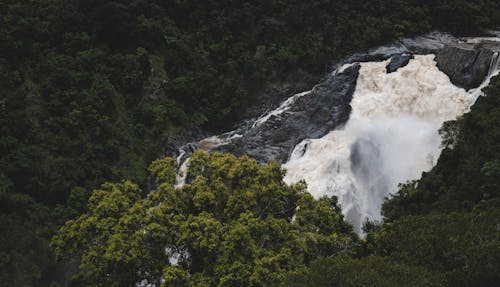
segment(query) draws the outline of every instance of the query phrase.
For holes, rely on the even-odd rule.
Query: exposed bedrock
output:
[[[401,54],[397,54],[391,57],[389,64],[386,67],[386,71],[387,73],[391,73],[395,72],[400,68],[406,66],[409,62],[410,60],[414,58],[412,54],[407,53],[403,53]]]
[[[486,76],[489,69],[494,52],[490,49],[480,48],[462,43],[460,44],[447,46],[437,52],[436,60],[440,69],[449,76],[453,84],[462,87],[467,90],[478,87],[482,82]]]
[[[459,39],[447,33],[434,32],[425,35],[401,40],[361,53],[354,54],[333,66],[332,72],[327,75],[308,93],[299,94],[288,100],[275,110],[255,121],[255,119],[243,121],[235,131],[207,139],[215,146],[209,149],[225,152],[231,152],[237,155],[247,155],[256,159],[262,163],[274,160],[281,162],[286,162],[294,147],[304,139],[310,139],[319,138],[346,123],[351,111],[350,102],[355,90],[360,67],[357,63],[362,62],[390,60],[386,68],[387,73],[394,72],[408,64],[414,55],[435,54],[439,69],[449,76],[454,85],[469,89],[478,87],[485,78],[490,67],[494,53],[500,51],[500,41],[496,40],[475,38],[465,39]],[[195,142],[185,146],[183,150],[187,153],[199,146],[199,142]]]
[[[230,145],[219,147],[219,150],[232,152],[238,155],[246,154],[256,159],[260,162],[267,162],[271,160],[276,160],[282,162],[286,161],[289,153],[297,143],[306,138],[319,138],[331,130],[347,121],[350,111],[350,102],[355,89],[360,66],[355,64],[334,76],[330,76],[314,87],[312,91],[296,99],[289,109],[277,115],[271,115],[266,121],[248,130],[241,138],[235,139]]]

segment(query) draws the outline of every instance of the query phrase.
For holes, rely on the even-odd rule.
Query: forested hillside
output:
[[[146,270],[147,276],[162,274],[168,279],[199,274],[192,282],[214,286],[214,278],[229,276],[224,286],[261,286],[278,284],[287,272],[304,271],[296,276],[317,276],[306,269],[316,256],[328,256],[342,247],[348,257],[336,258],[336,271],[346,275],[342,268],[391,265],[388,276],[409,272],[420,278],[441,278],[433,281],[470,286],[480,278],[487,285],[497,279],[494,272],[498,267],[498,232],[494,228],[494,216],[498,217],[498,126],[499,79],[465,119],[444,126],[443,132],[446,148],[436,168],[416,183],[406,185],[383,206],[387,222],[372,225],[365,244],[357,239],[343,221],[334,199],[314,200],[298,188],[281,186],[279,167],[259,167],[245,158],[241,163],[251,165],[253,173],[240,175],[255,186],[277,185],[285,194],[278,200],[269,194],[268,204],[286,204],[290,208],[307,204],[311,211],[295,221],[287,214],[271,214],[268,221],[254,222],[266,214],[250,209],[246,219],[242,208],[229,215],[220,205],[237,204],[213,196],[212,191],[222,188],[221,196],[227,196],[225,188],[199,182],[199,198],[183,199],[178,215],[209,222],[228,243],[220,250],[206,242],[196,247],[205,252],[224,253],[228,261],[215,263],[215,257],[207,257],[214,269],[207,270],[200,261],[188,268],[164,268],[167,258],[154,254],[158,238],[153,236],[151,246],[136,246],[139,250],[120,245],[130,230],[117,230],[124,224],[130,228],[158,222],[130,222],[142,216],[139,206],[151,204],[145,197],[162,186],[147,170],[151,162],[169,152],[176,136],[189,136],[192,130],[208,133],[228,129],[259,101],[272,84],[294,82],[294,75],[323,75],[338,60],[352,53],[398,38],[437,29],[461,35],[476,34],[500,24],[500,2],[493,0],[478,1],[464,0],[417,1],[413,0],[362,1],[194,1],[118,0],[114,1],[54,0],[23,1],[1,0],[0,5],[0,233],[0,286],[63,286],[77,271],[81,262],[84,271],[76,282],[93,286],[131,286],[129,281],[105,281],[110,279],[135,280],[134,267],[161,263]],[[53,248],[67,261],[57,262],[49,241],[68,219],[98,221],[82,223],[119,227],[109,234],[96,234],[110,240],[110,246],[84,246],[93,239],[89,234],[62,232],[53,240]],[[269,251],[256,252],[253,245],[242,258],[233,258],[230,251],[238,236],[251,236],[237,232],[240,225],[269,236],[282,232],[284,237],[262,243]],[[114,190],[118,198],[107,198],[120,212],[111,216],[99,214],[98,196],[105,196],[102,191]],[[112,269],[114,260],[128,263],[116,270],[100,270],[89,275],[87,268],[106,265]],[[273,169],[271,180],[262,175],[263,182],[255,182],[255,171]],[[185,244],[196,244],[197,238],[180,237],[167,239]],[[434,236],[427,247],[413,248],[427,234]],[[400,237],[408,228],[422,230],[415,238]],[[141,253],[140,261],[131,253],[132,259],[120,253],[124,248]],[[200,201],[216,205],[212,211],[199,210]],[[188,227],[174,220],[172,224],[182,234]],[[229,275],[217,269],[219,263],[222,269],[235,265]],[[236,281],[250,274],[255,274],[251,282]],[[109,184],[127,179],[137,183]],[[373,254],[369,259],[353,259],[357,256]],[[463,256],[456,255],[461,249],[470,252]],[[214,178],[227,176],[222,169]],[[445,233],[451,243],[440,240]],[[282,262],[293,254],[294,261]],[[100,251],[103,258],[92,258]],[[99,220],[113,218],[112,223]]]
[[[79,276],[72,282],[78,286],[128,286],[141,281],[169,286],[441,286],[494,286],[499,279],[500,209],[500,153],[500,76],[496,76],[487,91],[487,96],[480,98],[471,111],[459,120],[447,123],[442,131],[445,149],[436,166],[419,180],[402,185],[399,192],[387,199],[383,207],[384,223],[370,222],[365,223],[366,238],[360,240],[344,220],[335,197],[315,199],[306,191],[303,183],[287,187],[283,182],[284,171],[276,163],[260,166],[253,160],[215,153],[209,155],[203,152],[193,154],[187,176],[189,182],[181,188],[174,187],[178,165],[172,157],[153,162],[150,169],[158,187],[144,198],[138,186],[128,181],[118,184],[108,183],[92,193],[85,213],[76,219],[66,222],[52,242],[52,246],[60,259],[82,257]]]

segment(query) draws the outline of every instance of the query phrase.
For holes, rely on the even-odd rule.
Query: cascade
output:
[[[276,108],[232,131],[187,144],[180,149],[177,159],[180,166],[176,188],[184,184],[189,163],[189,152],[199,149],[211,151],[217,148],[239,144],[242,153],[247,153],[245,143],[250,142],[248,146],[258,153],[283,149],[283,143],[267,137],[281,131],[289,132],[292,124],[295,130],[306,130],[311,135],[295,133],[292,144],[285,149],[284,166],[287,171],[284,181],[290,184],[305,179],[309,192],[316,197],[336,195],[346,218],[360,234],[364,219],[381,220],[380,209],[385,197],[396,191],[400,183],[420,178],[422,172],[430,170],[435,164],[441,152],[441,138],[438,132],[444,121],[453,120],[467,112],[493,77],[499,74],[499,52],[493,54],[487,76],[479,87],[468,91],[454,85],[446,74],[439,69],[433,54],[450,43],[459,43],[448,35],[431,34],[427,37],[407,40],[393,46],[377,48],[370,54],[357,55],[340,64],[328,77],[337,80],[321,82],[311,90],[293,95]],[[326,96],[335,98],[329,105],[348,99],[352,110],[345,121],[337,120],[345,106],[334,106],[329,110],[334,116],[326,122],[314,121],[318,114],[305,112],[306,117],[299,117],[309,104],[327,104],[312,100]],[[404,65],[388,73],[387,67],[389,63],[397,63],[397,56],[409,52],[414,56]],[[352,101],[349,95],[349,85],[339,85],[347,80],[345,73],[358,78],[353,82]],[[317,123],[329,123],[332,119],[338,123],[327,129]],[[481,38],[470,38],[465,42],[475,44],[485,40]],[[304,126],[299,121],[313,117],[312,121]],[[432,51],[420,54],[413,51]],[[315,106],[309,111],[317,111]],[[254,143],[266,143],[261,146]]]
[[[318,139],[307,139],[296,146],[288,161],[284,166],[287,170],[285,181],[290,184],[305,179],[308,185],[308,189],[315,197],[337,195],[347,220],[353,224],[357,232],[361,232],[362,223],[365,219],[381,220],[380,208],[385,197],[397,190],[398,184],[420,177],[422,172],[432,168],[441,152],[439,129],[443,122],[455,119],[467,111],[480,94],[475,89],[468,92],[453,85],[445,74],[438,69],[433,55],[417,56],[406,66],[391,74],[385,73],[385,68],[389,61],[362,63],[356,89],[351,102],[352,111],[350,118],[344,127],[337,129]],[[498,54],[495,54],[486,82],[498,72]]]
[[[493,55],[492,60],[488,73],[487,77],[490,78],[493,76],[495,76],[496,73],[498,73],[499,65],[499,53],[497,52],[496,51]]]
[[[484,88],[488,86],[490,82],[491,78],[499,74],[500,70],[500,56],[498,52],[494,52],[487,75],[485,79],[480,86],[475,89],[472,89],[470,92],[475,95],[476,98],[482,95],[483,95],[482,90]]]

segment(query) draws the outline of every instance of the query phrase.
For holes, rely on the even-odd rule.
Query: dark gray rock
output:
[[[408,50],[415,54],[425,55],[426,54],[434,54],[438,51],[447,46],[459,43],[459,39],[448,33],[438,32],[432,32],[427,34],[418,36],[413,38],[406,38],[401,40],[400,43],[405,46]]]
[[[245,154],[256,159],[260,162],[267,162],[271,160],[282,162],[286,161],[290,152],[296,144],[306,138],[320,138],[330,131],[347,121],[351,109],[349,105],[356,87],[356,83],[359,73],[360,66],[356,64],[338,74],[329,76],[319,84],[309,93],[297,99],[288,110],[276,116],[272,116],[265,122],[248,130],[242,137],[235,140],[229,144],[218,148],[215,150],[231,152],[237,155]]]
[[[436,54],[436,60],[440,69],[447,74],[455,85],[469,89],[479,86],[488,73],[493,53],[500,51],[500,42],[483,42],[479,44],[469,43],[446,33],[433,32],[425,35],[410,39],[405,39],[361,53],[354,54],[333,66],[333,71],[329,74],[309,93],[297,98],[283,113],[271,116],[263,123],[255,125],[255,118],[242,121],[234,131],[220,137],[226,143],[209,150],[214,151],[230,152],[239,155],[247,155],[254,158],[263,163],[273,160],[285,162],[295,146],[303,140],[322,137],[332,130],[346,123],[351,110],[350,103],[355,90],[360,67],[359,62],[391,60],[386,68],[388,72],[393,72],[409,63],[414,55],[425,54]],[[197,148],[199,144],[195,142],[184,147],[185,153]],[[293,92],[297,92],[297,87],[304,87],[311,81],[307,80],[302,84],[291,86]],[[280,93],[288,90],[287,86],[278,86],[275,92]],[[341,67],[347,64],[352,64],[342,71]],[[264,101],[265,110],[271,110]],[[232,136],[230,140],[225,140],[228,134]]]
[[[288,73],[287,77],[282,81],[269,84],[262,92],[258,94],[253,102],[241,115],[241,119],[253,119],[263,114],[267,111],[272,110],[291,95],[308,90],[320,81],[324,75],[315,74],[309,73],[300,69]],[[234,129],[239,127],[242,123],[235,123],[238,125]]]
[[[440,69],[449,76],[452,83],[467,90],[478,87],[483,81],[486,76],[490,66],[493,55],[493,51],[477,47],[464,43],[446,46],[437,52],[436,60]]]
[[[391,57],[390,62],[386,67],[387,74],[388,73],[392,73],[396,71],[400,68],[405,66],[408,65],[409,61],[415,57],[411,54],[405,53],[403,54],[397,54]]]
[[[477,45],[477,47],[485,50],[489,50],[493,52],[500,53],[500,42],[498,41],[487,41]],[[500,36],[499,37],[500,39]]]
[[[184,130],[183,132],[170,137],[167,144],[166,144],[161,156],[167,155],[177,157],[179,154],[179,148],[187,152],[191,152],[197,149],[196,145],[198,141],[211,135],[209,133],[194,125],[192,128]]]

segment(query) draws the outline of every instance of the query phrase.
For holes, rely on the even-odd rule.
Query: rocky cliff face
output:
[[[439,68],[449,76],[453,84],[462,87],[467,90],[478,87],[486,76],[488,70],[494,53],[492,50],[475,47],[474,45],[460,44],[453,44],[445,47],[439,50],[436,56]]]
[[[486,39],[481,41],[456,38],[449,34],[435,32],[410,39],[405,39],[361,53],[355,54],[333,66],[333,71],[324,77],[322,81],[307,92],[298,94],[288,100],[275,110],[271,111],[260,118],[243,122],[237,129],[231,132],[187,145],[182,148],[186,152],[200,148],[233,153],[237,155],[248,155],[263,163],[273,160],[285,163],[294,147],[305,138],[319,138],[338,127],[343,125],[348,120],[350,112],[350,102],[356,87],[356,83],[359,73],[359,62],[390,60],[386,69],[389,74],[407,65],[414,55],[435,54],[439,69],[449,76],[453,84],[467,90],[478,87],[487,75],[494,53],[500,51],[500,42]]]
[[[236,139],[227,145],[219,147],[219,150],[231,152],[237,155],[247,154],[261,162],[276,160],[282,162],[286,161],[291,150],[296,144],[305,138],[314,138],[319,137],[347,121],[350,110],[349,104],[356,86],[356,81],[360,65],[353,65],[334,76],[327,77],[310,91],[296,96],[296,99],[287,106],[283,106],[284,112],[272,114],[267,117],[260,119],[247,130],[240,131],[243,136]]]

